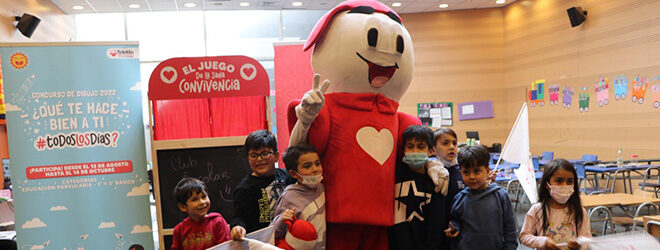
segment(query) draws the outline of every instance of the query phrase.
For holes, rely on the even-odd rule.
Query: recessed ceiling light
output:
[[[440,3],[439,8],[447,8],[450,6],[447,4],[441,4]]]
[[[129,8],[134,9],[140,8],[140,5],[138,4],[131,4],[130,3]]]
[[[400,7],[402,4],[399,2],[394,2],[390,5],[392,5],[392,7]]]
[[[298,1],[294,2],[292,2],[292,6],[296,6],[297,7],[302,6],[303,3]]]
[[[497,4],[503,4],[507,1],[505,0],[497,0],[496,3]]]
[[[250,3],[248,2],[241,2],[239,5],[243,7],[251,6],[250,5]]]
[[[184,6],[185,7],[192,8],[196,6],[196,3],[190,2],[189,3],[185,3]]]
[[[75,10],[82,10],[85,8],[83,6],[79,5],[74,5],[72,8]]]

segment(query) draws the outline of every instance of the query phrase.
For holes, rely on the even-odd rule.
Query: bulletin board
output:
[[[418,117],[421,121],[424,126],[428,126],[436,128],[453,126],[453,102],[436,102],[432,103],[417,103],[417,113]]]

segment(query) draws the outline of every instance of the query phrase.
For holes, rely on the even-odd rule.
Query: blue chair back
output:
[[[547,161],[553,160],[554,158],[554,152],[548,151],[544,151],[543,153],[542,151],[541,159]]]
[[[539,158],[537,157],[532,157],[532,161],[535,173],[536,171],[537,173],[540,169]]]
[[[577,163],[573,163],[574,166],[576,170],[578,179],[584,179],[585,177],[585,167],[583,163],[575,162]]]
[[[597,155],[585,154],[582,155],[582,160],[586,162],[596,162],[597,160]]]

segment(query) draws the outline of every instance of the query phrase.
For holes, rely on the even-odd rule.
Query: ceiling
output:
[[[342,0],[50,0],[65,12],[69,14],[92,13],[131,12],[170,11],[203,10],[256,10],[327,10],[337,5]],[[389,6],[396,2],[401,3],[400,7],[392,7],[397,13],[409,13],[467,9],[485,8],[502,7],[518,0],[506,0],[506,3],[500,4],[495,3],[496,0],[379,0]],[[439,8],[439,4],[448,4],[448,8]],[[194,3],[194,7],[186,7],[185,5],[190,3]],[[303,5],[297,6],[292,4],[299,1]],[[249,3],[249,6],[241,6],[241,3]],[[82,9],[74,9],[74,5],[78,8],[82,7]],[[128,7],[135,4],[134,8]]]

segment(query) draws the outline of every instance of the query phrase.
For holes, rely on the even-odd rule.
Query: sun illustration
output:
[[[26,67],[28,63],[28,59],[26,55],[22,53],[19,52],[12,55],[10,59],[11,65],[17,69],[22,69]]]

